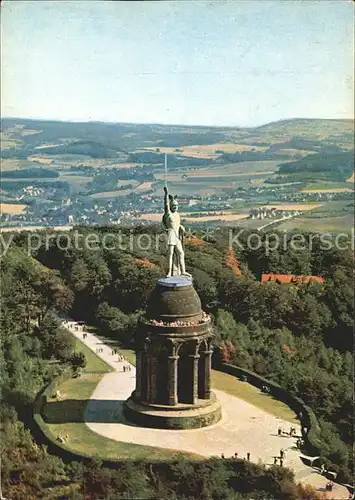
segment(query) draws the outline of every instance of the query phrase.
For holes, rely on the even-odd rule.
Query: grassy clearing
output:
[[[67,408],[54,404],[55,398],[49,398],[43,410],[43,417],[46,424],[54,436],[66,436],[65,446],[73,450],[103,459],[132,459],[169,460],[178,455],[193,459],[200,459],[199,455],[195,454],[181,453],[177,450],[167,450],[163,448],[145,446],[115,441],[99,435],[90,430],[84,422],[84,412],[88,400],[105,373],[112,371],[110,367],[81,342],[76,339],[76,350],[85,354],[87,360],[87,364],[81,377],[67,380],[61,383],[57,389],[61,392],[60,401],[70,401]],[[129,361],[134,359],[134,351],[122,349],[121,351]],[[48,423],[61,421],[63,423]]]
[[[248,383],[239,380],[233,376],[216,370],[212,370],[212,384],[213,388],[219,390],[243,400],[255,406],[264,411],[280,418],[281,419],[294,423],[298,423],[295,412],[292,410],[285,404],[269,395],[262,393],[259,389]]]
[[[169,460],[178,454],[187,457],[196,459],[201,457],[194,454],[182,454],[177,451],[167,450],[162,448],[145,446],[120,442],[106,438],[90,430],[83,421],[83,417],[87,401],[102,378],[104,374],[84,373],[79,379],[71,379],[62,383],[59,387],[62,401],[70,400],[70,405],[66,410],[53,404],[54,399],[49,399],[44,411],[44,421],[54,421],[63,420],[63,423],[48,423],[46,424],[54,436],[67,436],[65,445],[75,451],[87,454],[102,459],[132,459]],[[65,422],[66,419],[71,421]]]
[[[88,326],[87,331],[94,334],[100,340],[113,348],[117,348],[118,352],[124,356],[131,364],[135,365],[136,362],[135,351],[132,349],[121,348],[118,342],[111,338],[103,334],[99,331],[97,327],[92,326]],[[96,357],[92,351],[89,351]],[[111,372],[111,367],[110,370]]]
[[[130,349],[123,349],[119,348],[118,350],[120,354],[122,354],[129,362],[135,366],[136,362],[136,358],[135,351]]]
[[[78,352],[82,352],[85,356],[87,364],[83,371],[85,373],[105,373],[112,372],[113,368],[111,367],[104,361],[93,353],[87,346],[77,339],[75,337],[75,350]]]

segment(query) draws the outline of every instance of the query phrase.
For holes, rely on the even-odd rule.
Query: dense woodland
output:
[[[283,164],[280,164],[279,169],[279,174],[291,174],[289,178],[296,180],[309,180],[323,178],[326,180],[337,181],[346,181],[353,172],[354,168],[354,152],[337,152],[337,148],[334,147],[335,151],[329,150],[324,153],[312,154],[308,155],[301,159]]]
[[[1,173],[1,178],[13,178],[11,179],[18,178],[55,178],[59,177],[59,173],[49,169],[39,167],[33,168],[27,168],[16,170],[5,171]]]
[[[1,321],[2,349],[1,414],[3,437],[3,493],[13,500],[23,498],[118,498],[114,494],[160,498],[242,499],[247,498],[300,498],[289,471],[277,468],[266,471],[259,467],[239,461],[234,463],[213,460],[197,464],[186,461],[151,468],[145,463],[124,465],[117,471],[105,469],[96,462],[88,464],[64,464],[59,458],[51,456],[34,442],[30,432],[30,408],[36,393],[68,365],[74,369],[81,361],[75,356],[71,337],[59,327],[54,312],[65,311],[76,318],[98,326],[107,335],[115,338],[123,346],[133,346],[135,326],[144,309],[146,301],[155,281],[167,269],[162,249],[138,250],[138,243],[147,229],[127,229],[115,249],[104,249],[100,243],[93,249],[84,248],[83,241],[75,247],[75,233],[56,235],[49,245],[44,245],[46,233],[42,233],[43,245],[30,256],[26,255],[27,234],[17,234],[2,261],[2,290],[3,308]],[[353,283],[353,256],[350,250],[323,249],[319,240],[313,237],[311,250],[292,250],[286,246],[268,253],[265,244],[257,250],[228,248],[228,233],[221,231],[218,238],[196,236],[186,240],[186,259],[205,310],[212,314],[216,338],[222,360],[247,368],[278,383],[302,399],[315,411],[320,423],[324,457],[327,465],[339,471],[339,479],[349,482],[352,469],[352,343],[354,308]],[[326,283],[294,286],[260,282],[261,272],[323,275]],[[100,240],[114,228],[94,230]],[[161,230],[153,227],[148,234],[152,237]],[[82,236],[89,235],[89,228],[78,231]],[[245,232],[239,241],[247,240],[249,233]]]

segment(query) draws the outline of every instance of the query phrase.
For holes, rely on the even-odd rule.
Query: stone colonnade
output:
[[[167,339],[160,343],[158,339],[153,343],[147,336],[144,346],[136,350],[136,389],[134,395],[135,399],[149,403],[174,406],[178,404],[197,404],[199,400],[209,400],[211,396],[211,363],[212,353],[211,338],[197,340],[193,339],[173,340]]]

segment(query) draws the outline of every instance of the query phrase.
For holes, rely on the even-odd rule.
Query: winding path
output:
[[[272,465],[275,456],[279,456],[281,448],[285,450],[284,466],[294,470],[296,481],[311,485],[324,493],[327,479],[315,469],[305,465],[300,458],[300,453],[296,448],[296,437],[291,438],[278,436],[277,431],[278,427],[289,429],[290,423],[280,419],[240,399],[220,391],[214,390],[222,405],[222,420],[211,427],[187,430],[170,430],[143,428],[127,422],[122,413],[123,403],[130,395],[135,387],[135,367],[126,360],[119,361],[118,356],[112,354],[112,348],[91,333],[79,329],[76,322],[72,321],[66,325],[70,332],[113,368],[114,372],[105,375],[95,389],[87,405],[84,416],[87,426],[96,433],[118,441],[149,446],[157,446],[178,451],[192,452],[207,457],[224,455],[227,459],[237,452],[239,458],[245,458],[249,451],[251,461]],[[333,492],[326,497],[330,499],[349,499],[348,490],[341,485],[334,484]],[[295,425],[297,436],[301,434],[300,425]]]

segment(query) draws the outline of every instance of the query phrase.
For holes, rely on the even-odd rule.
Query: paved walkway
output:
[[[123,442],[162,447],[178,451],[185,451],[199,454],[206,457],[225,455],[226,458],[231,457],[237,452],[239,458],[245,458],[249,451],[251,461],[257,463],[258,461],[271,466],[274,462],[274,457],[279,457],[281,448],[285,450],[284,466],[294,469],[296,481],[312,485],[321,491],[325,491],[326,478],[312,468],[307,466],[301,461],[296,445],[296,437],[291,438],[278,436],[277,431],[279,427],[289,431],[290,424],[242,400],[220,391],[214,391],[222,406],[222,420],[209,428],[186,430],[168,430],[143,428],[127,422],[122,413],[123,403],[130,395],[135,387],[135,367],[126,360],[120,362],[117,355],[112,355],[112,348],[104,343],[93,334],[85,331],[74,321],[66,325],[71,332],[95,353],[112,367],[115,371],[104,376],[93,393],[85,411],[85,422],[92,431],[108,438]],[[342,486],[334,484],[333,492],[326,498],[333,499],[348,499],[348,490]],[[295,425],[297,437],[301,434],[300,425]],[[130,366],[130,370],[123,371],[124,366]]]

